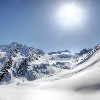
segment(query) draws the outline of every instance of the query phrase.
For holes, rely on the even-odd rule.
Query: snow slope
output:
[[[44,77],[40,79],[34,81],[28,82],[30,81],[20,82],[19,85],[16,85],[16,83],[14,83],[7,85],[1,85],[0,88],[0,100],[99,100],[100,98],[100,62],[100,50],[98,50],[91,54],[91,56],[87,58],[89,59],[84,59],[84,61],[82,61],[82,63],[76,65],[76,67],[70,70],[65,70],[59,73],[60,74],[56,73],[55,75],[48,77]]]

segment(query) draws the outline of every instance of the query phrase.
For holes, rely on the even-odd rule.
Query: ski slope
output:
[[[40,79],[30,82],[28,81],[24,82],[20,82],[20,84],[18,85],[16,85],[17,81],[17,79],[15,83],[14,83],[7,85],[0,85],[0,100],[99,100],[100,98],[100,62],[100,50],[96,52],[90,57],[90,58],[86,60],[82,63],[78,65],[74,68],[70,70],[65,70],[59,73],[57,73],[52,76],[44,77]]]

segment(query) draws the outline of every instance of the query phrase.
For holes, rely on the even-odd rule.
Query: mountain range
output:
[[[20,44],[16,42],[14,42],[8,45],[1,45],[0,48],[0,84],[7,84],[15,82],[16,80],[25,81],[32,81],[38,79],[42,77],[49,77],[57,73],[61,72],[65,70],[71,70],[75,68],[79,65],[85,62],[92,57],[95,53],[99,51],[100,47],[100,44],[99,44],[93,48],[87,49],[86,48],[82,50],[78,53],[72,53],[68,50],[53,52],[48,53],[48,54],[43,52],[42,50],[33,48],[34,47],[29,47],[26,45]]]

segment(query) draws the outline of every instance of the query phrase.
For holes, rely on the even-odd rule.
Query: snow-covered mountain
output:
[[[36,60],[38,60],[39,57],[44,55],[44,52],[42,50],[31,48],[33,47],[28,47],[25,45],[19,44],[15,42],[9,45],[1,45],[0,48],[0,82],[8,82],[13,81],[13,77],[17,78],[18,77],[25,77],[29,80],[32,80],[36,77],[33,75],[34,76],[30,75],[34,73],[33,72],[29,64],[30,63]]]
[[[93,49],[84,49],[79,53],[72,54],[71,52],[67,50],[63,51],[51,52],[47,54],[46,54],[41,50],[26,46],[27,45],[23,45],[16,42],[13,43],[8,45],[1,45],[0,48],[0,84],[5,83],[5,84],[13,82],[17,80],[17,79],[23,81],[27,80],[30,81],[34,80],[38,78],[40,78],[44,76],[51,76],[56,73],[66,70],[71,70],[75,68],[77,66],[83,63],[92,57],[94,53],[98,51],[100,49],[100,45],[95,46]]]

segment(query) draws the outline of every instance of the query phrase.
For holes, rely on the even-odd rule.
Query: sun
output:
[[[62,15],[68,18],[75,18],[77,14],[77,9],[75,7],[71,6],[69,7],[65,7],[62,12],[64,14]]]
[[[83,14],[82,9],[76,5],[74,4],[69,4],[67,5],[63,5],[58,12],[58,16],[60,21],[64,24],[68,25],[72,25],[75,24],[73,25],[78,24],[82,22]]]

